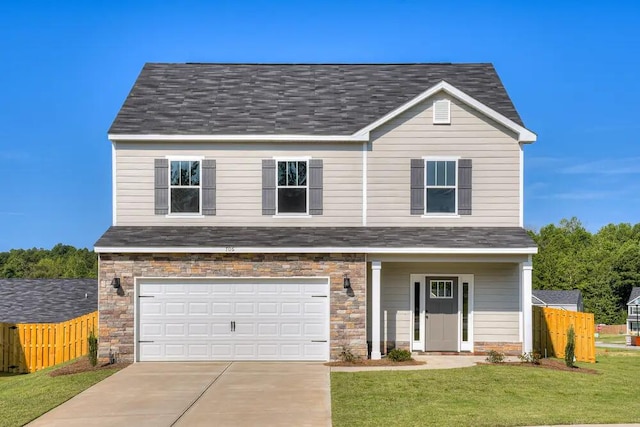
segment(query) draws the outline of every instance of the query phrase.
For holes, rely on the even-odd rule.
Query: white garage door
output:
[[[327,279],[236,279],[198,281],[185,279],[180,281],[162,282],[141,282],[138,289],[138,360],[145,361],[240,360],[329,360],[329,304]]]

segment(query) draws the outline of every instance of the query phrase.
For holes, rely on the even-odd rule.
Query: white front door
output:
[[[137,335],[138,361],[242,360],[329,360],[329,287],[327,279],[218,279],[202,280],[178,279],[170,281],[141,281],[138,290],[138,324]]]

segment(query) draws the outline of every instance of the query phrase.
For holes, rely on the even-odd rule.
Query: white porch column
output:
[[[380,340],[381,332],[380,334],[381,322],[380,318],[381,310],[380,298],[381,288],[381,261],[371,261],[372,275],[372,293],[371,298],[372,304],[371,308],[372,312],[372,332],[371,336],[372,342],[371,359],[376,360],[381,359],[381,345]]]
[[[532,258],[530,255],[528,261],[524,262],[520,264],[521,272],[522,301],[523,319],[523,353],[530,353],[533,349],[533,336],[532,313]]]

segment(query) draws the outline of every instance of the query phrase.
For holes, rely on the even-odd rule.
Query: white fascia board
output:
[[[443,91],[461,101],[518,134],[518,141],[524,143],[531,143],[537,141],[537,135],[531,131],[519,125],[513,121],[446,82],[442,81],[428,89],[408,102],[367,126],[353,135],[368,135],[371,131],[428,98],[441,91]]]
[[[341,247],[215,247],[109,247],[97,246],[93,249],[98,253],[355,253],[378,254],[504,254],[536,254],[538,249],[534,247],[516,248],[418,248],[414,247],[402,248]]]
[[[532,295],[532,299],[535,299],[541,304],[547,305],[547,303],[533,294]]]
[[[175,141],[200,142],[233,141],[271,141],[280,142],[285,141],[308,142],[360,142],[369,140],[369,133],[354,135],[267,135],[263,134],[255,135],[174,135],[152,134],[109,134],[108,137],[110,141],[154,141],[158,142]]]
[[[635,299],[628,302],[627,305],[631,306],[634,305],[639,305],[640,303],[640,297],[635,298]]]

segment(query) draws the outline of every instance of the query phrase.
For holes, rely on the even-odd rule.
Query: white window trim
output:
[[[309,194],[309,177],[310,179],[309,169],[310,157],[273,157],[276,161],[275,174],[276,190],[275,199],[276,213],[273,217],[284,218],[302,218],[311,217],[309,206],[310,199]],[[286,212],[280,213],[279,211],[278,196],[278,190],[281,188],[306,188],[306,211],[303,213]],[[306,162],[306,186],[280,186],[278,183],[278,178],[279,162]]]
[[[454,292],[453,287],[454,285],[452,280],[446,279],[436,279],[431,281],[430,280],[428,289],[429,291],[430,297],[434,299],[453,299],[453,294]],[[451,285],[451,294],[450,296],[446,296],[446,291],[444,296],[440,296],[436,294],[433,293],[432,286],[434,282],[438,283],[439,284],[439,282],[444,282],[445,286],[445,290],[447,285]],[[439,289],[439,285],[438,286]]]
[[[204,156],[166,156],[169,164],[168,177],[168,205],[169,213],[164,217],[171,218],[204,218],[202,211],[202,161],[204,160]],[[172,188],[180,188],[184,186],[172,186],[171,181],[171,163],[174,161],[199,161],[199,167],[200,181],[197,187],[199,191],[199,212],[177,213],[171,212],[172,200]],[[191,188],[196,186],[189,186],[185,188]]]
[[[458,163],[459,157],[450,157],[434,156],[432,157],[423,157],[424,165],[424,181],[423,185],[424,189],[424,212],[422,216],[428,218],[453,218],[460,217],[458,210],[458,194],[459,188]],[[427,164],[430,161],[454,161],[455,163],[454,169],[455,177],[455,187],[447,186],[427,186],[428,169]],[[455,205],[454,212],[450,213],[439,212],[429,213],[427,211],[428,205],[427,188],[455,188],[454,203]]]

